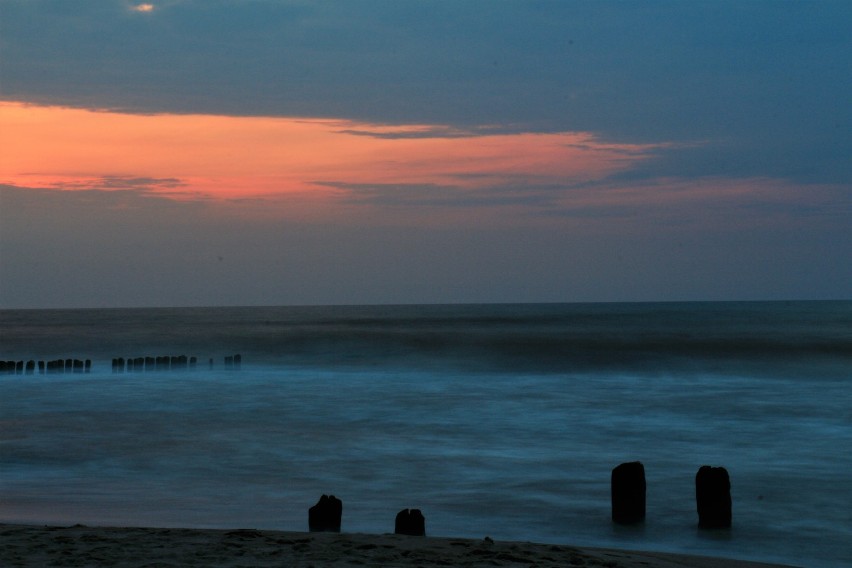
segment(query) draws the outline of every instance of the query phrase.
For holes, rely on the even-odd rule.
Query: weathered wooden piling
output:
[[[25,374],[30,375],[34,374],[35,368],[35,361],[33,360],[28,360],[25,366]]]
[[[330,496],[323,494],[318,502],[314,506],[309,509],[309,528],[310,532],[340,532],[342,516],[342,502],[333,495]]]
[[[241,354],[236,354],[233,359],[234,367],[235,370],[240,370],[241,368]]]
[[[233,368],[233,356],[225,356],[224,361],[224,368],[227,370],[232,370]]]
[[[395,534],[414,536],[425,536],[425,519],[422,513],[419,509],[403,509],[396,515],[395,522]]]
[[[646,484],[644,467],[641,462],[636,461],[621,464],[612,470],[611,481],[612,521],[619,524],[630,524],[639,523],[645,520],[646,512]]]
[[[697,510],[699,518],[699,527],[711,529],[718,528],[729,528],[732,523],[732,502],[730,490],[731,486],[728,471],[723,467],[713,467],[704,465],[700,468],[696,475],[696,492]]]
[[[192,371],[196,369],[197,361],[197,357],[193,356],[189,358],[189,367]]]
[[[39,361],[38,362],[39,374],[45,374],[45,361],[41,360]]]

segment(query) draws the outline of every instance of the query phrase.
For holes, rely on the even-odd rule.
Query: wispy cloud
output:
[[[151,3],[138,3],[140,4],[135,4],[130,7],[131,11],[142,13],[149,13],[154,11],[155,5]]]
[[[185,198],[201,195],[218,199],[238,199],[294,195],[316,195],[320,189],[331,187],[314,180],[326,180],[364,187],[462,187],[468,189],[504,186],[507,182],[543,184],[579,183],[604,178],[655,158],[668,145],[606,142],[586,132],[506,133],[490,126],[462,131],[443,125],[375,125],[332,120],[192,115],[136,115],[0,102],[0,116],[7,134],[0,143],[0,181],[16,185],[32,184],[32,171],[42,175],[41,185],[67,189],[99,187],[110,190],[132,185]]]
[[[99,190],[103,191],[130,190],[143,192],[184,187],[186,183],[176,178],[161,178],[113,175],[89,178],[60,178],[52,181],[39,174],[25,174],[42,181],[45,187],[66,190]]]

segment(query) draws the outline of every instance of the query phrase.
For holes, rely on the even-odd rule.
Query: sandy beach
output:
[[[389,534],[377,535],[338,533],[304,533],[248,529],[226,530],[207,530],[164,528],[126,528],[75,526],[67,527],[2,524],[0,528],[0,566],[107,566],[130,567],[212,566],[223,567],[252,566],[450,566],[466,567],[497,566],[507,567],[524,566],[553,567],[576,566],[619,568],[777,568],[782,565],[675,554],[575,547],[565,545],[494,541],[487,537],[480,540],[438,537],[413,537]]]

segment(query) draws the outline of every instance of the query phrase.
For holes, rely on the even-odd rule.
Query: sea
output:
[[[89,372],[0,373],[0,523],[307,530],[308,509],[325,493],[343,500],[343,533],[393,533],[395,513],[408,507],[422,510],[428,535],[665,551],[785,563],[817,568],[852,566],[852,301],[744,302],[175,308],[143,309],[0,310],[0,361],[91,360]],[[726,467],[731,480],[733,519],[731,529],[698,529],[694,476],[702,465]],[[641,460],[647,480],[646,521],[638,525],[620,526],[611,521],[610,475],[615,465]],[[196,356],[196,365],[170,370],[115,371],[114,358]]]

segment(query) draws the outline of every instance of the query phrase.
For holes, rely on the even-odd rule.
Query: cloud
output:
[[[852,15],[849,2],[792,2],[781,7],[758,3],[723,2],[714,4],[651,2],[636,7],[615,3],[500,3],[484,9],[480,2],[428,3],[392,3],[369,0],[342,3],[209,1],[190,0],[170,4],[157,18],[128,18],[125,3],[61,2],[4,2],[1,29],[0,98],[144,112],[321,117],[364,123],[448,125],[444,132],[349,131],[375,137],[460,136],[476,125],[521,125],[529,131],[583,131],[604,139],[654,143],[705,140],[711,144],[668,155],[669,174],[719,175],[734,171],[745,177],[766,176],[824,183],[852,183],[852,168],[847,157],[852,151],[852,111],[847,103],[851,45],[846,23]]]
[[[93,178],[59,179],[48,185],[52,188],[66,190],[99,190],[103,191],[126,190],[131,190],[144,193],[164,188],[169,189],[183,187],[186,183],[176,178],[160,178],[113,175]]]
[[[133,11],[143,13],[149,13],[155,10],[155,6],[150,3],[142,3],[134,5],[129,8]]]
[[[444,125],[399,125],[397,126],[376,126],[370,129],[348,129],[340,130],[339,133],[344,134],[391,140],[397,140],[427,138],[470,138],[491,135],[529,133],[529,129],[515,127],[511,125],[497,126],[475,126],[467,128],[461,128]]]
[[[153,192],[191,200],[200,194],[212,199],[235,199],[298,196],[303,202],[310,196],[324,198],[317,189],[331,186],[311,182],[316,179],[378,187],[418,185],[436,187],[458,185],[470,189],[508,183],[576,183],[598,179],[633,168],[667,150],[670,144],[640,144],[608,142],[586,132],[507,132],[488,126],[461,131],[446,125],[403,125],[393,126],[314,119],[196,115],[142,115],[0,102],[0,114],[6,137],[0,141],[0,180],[15,185],[43,185],[67,188],[118,188],[128,185],[143,186]]]
[[[625,183],[614,177],[574,184],[521,180],[471,188],[457,185],[415,184],[354,184],[337,181],[314,182],[341,191],[340,199],[348,204],[408,218],[411,222],[438,217],[446,223],[465,223],[474,214],[479,221],[485,216],[495,225],[517,226],[556,222],[569,226],[582,226],[597,233],[604,232],[642,234],[653,224],[655,232],[684,231],[690,233],[734,233],[757,227],[793,230],[813,230],[817,225],[830,232],[848,232],[848,219],[852,213],[847,187],[840,185],[820,185],[802,186],[774,179],[690,178],[661,178],[652,181]]]

